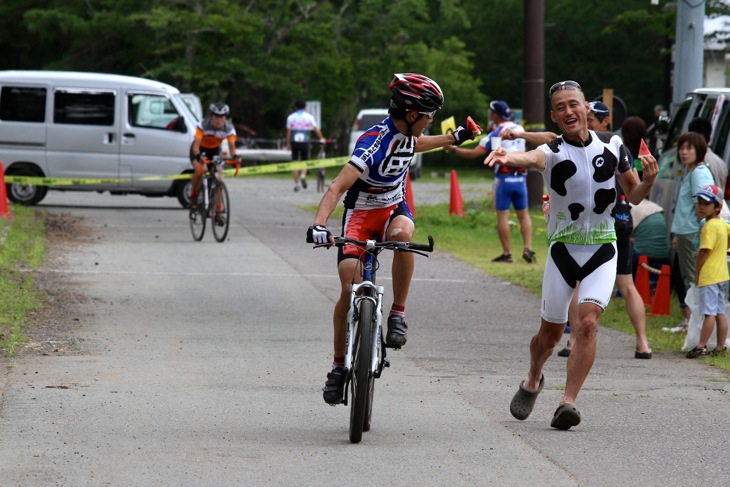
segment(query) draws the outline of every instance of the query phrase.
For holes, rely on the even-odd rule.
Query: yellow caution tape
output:
[[[170,175],[152,176],[134,178],[103,178],[87,179],[65,178],[55,178],[32,176],[5,175],[5,183],[10,184],[46,186],[96,185],[126,183],[137,181],[183,180],[191,178],[192,173]],[[277,173],[305,169],[313,169],[344,166],[350,160],[350,156],[340,156],[331,158],[317,159],[312,159],[305,161],[295,161],[243,167],[236,169],[227,169],[223,171],[224,175],[230,177]],[[464,142],[461,147],[476,145],[483,135],[477,137],[473,140]],[[443,148],[436,148],[422,153],[429,153],[443,150]]]

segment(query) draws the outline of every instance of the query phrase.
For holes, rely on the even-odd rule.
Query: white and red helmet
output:
[[[444,102],[444,98],[442,90],[436,82],[426,76],[414,73],[400,73],[395,75],[388,87],[392,94],[391,107],[396,108],[402,108],[423,113],[430,113],[442,108]]]

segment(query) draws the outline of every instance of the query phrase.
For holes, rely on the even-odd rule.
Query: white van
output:
[[[195,130],[196,119],[176,88],[157,81],[118,75],[76,72],[40,71],[0,71],[0,157],[7,176],[37,176],[48,178],[48,186],[8,182],[7,191],[10,201],[31,206],[41,201],[49,190],[74,191],[108,191],[112,194],[141,194],[147,196],[175,196],[184,207],[188,205],[189,179],[172,179],[177,175],[193,172],[188,153]],[[55,185],[54,178],[71,178],[79,181],[69,185]]]

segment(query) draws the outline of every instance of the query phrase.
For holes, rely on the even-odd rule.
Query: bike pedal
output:
[[[384,367],[390,367],[390,361],[386,359],[384,360],[383,361]]]

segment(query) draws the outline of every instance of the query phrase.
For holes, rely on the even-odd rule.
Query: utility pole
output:
[[[545,114],[544,109],[546,96],[544,90],[544,33],[545,15],[544,0],[524,0],[524,56],[522,97],[523,101],[523,117],[525,121],[525,129],[529,131],[540,131],[545,129],[544,120]]]
[[[673,75],[672,114],[684,99],[686,93],[703,86],[703,64],[705,0],[678,0],[676,4],[677,8],[676,27],[675,54]]]
[[[524,0],[524,26],[523,30],[524,48],[523,86],[522,91],[524,127],[526,131],[545,131],[545,100],[546,99],[544,74],[545,68],[544,44],[545,12],[544,0]],[[543,181],[542,175],[536,171],[528,171],[527,177],[528,197],[529,206],[542,205]]]

